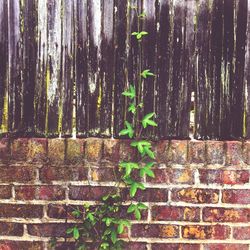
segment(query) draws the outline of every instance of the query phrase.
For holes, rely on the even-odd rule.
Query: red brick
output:
[[[27,225],[28,233],[31,235],[41,237],[63,237],[67,236],[66,233],[67,228],[68,228],[73,225],[62,223],[49,223],[47,224],[33,224]]]
[[[200,210],[199,208],[187,207],[167,206],[154,206],[150,209],[152,209],[152,220],[159,221],[200,221]]]
[[[170,157],[172,162],[178,164],[185,164],[187,161],[187,155],[188,141],[184,140],[183,141],[179,140],[172,140],[170,145]]]
[[[119,154],[120,146],[120,140],[114,139],[105,139],[104,142],[103,159],[104,160],[105,160],[116,163],[118,162],[120,158]]]
[[[143,242],[126,242],[124,245],[124,249],[129,250],[147,250],[147,244]]]
[[[0,222],[0,235],[9,236],[22,236],[23,234],[23,226],[22,224],[14,223]]]
[[[240,171],[234,170],[216,170],[200,169],[199,171],[200,175],[200,179],[201,183],[212,184],[214,183],[221,184],[235,185],[236,184],[244,184],[249,182],[249,171],[245,170],[238,170]]]
[[[204,203],[218,203],[219,199],[219,192],[218,190],[208,189],[188,188],[184,189],[173,189],[172,192],[172,200],[175,201],[179,201],[191,203],[199,203],[197,204]]]
[[[81,164],[84,160],[84,153],[85,143],[85,139],[76,139],[68,138],[66,141],[66,162],[72,164]]]
[[[215,208],[207,207],[203,209],[203,220],[207,222],[235,222],[233,223],[240,222],[250,222],[250,209],[244,209],[224,208]]]
[[[249,189],[244,189],[240,190],[223,190],[222,193],[222,201],[223,203],[244,204],[249,204],[250,202],[250,193]]]
[[[164,188],[147,188],[144,190],[138,190],[133,200],[143,202],[167,202],[168,200],[168,190]],[[126,192],[127,192],[126,198],[127,196],[127,200],[128,200],[132,199],[129,196],[127,190]]]
[[[250,240],[250,226],[247,226],[243,227],[234,227],[233,230],[233,236],[235,239],[242,240]]]
[[[86,160],[92,162],[96,162],[100,161],[102,157],[103,145],[103,141],[102,139],[94,138],[87,138],[86,141],[85,152],[85,156]]]
[[[182,237],[186,239],[201,239],[199,240],[208,239],[225,239],[229,238],[230,232],[230,227],[221,225],[208,226],[196,225],[193,225],[189,226],[182,226]]]
[[[59,186],[41,186],[37,188],[37,199],[46,200],[61,200],[65,199],[65,189]]]
[[[15,182],[26,183],[31,181],[35,179],[35,169],[31,167],[27,166],[9,166],[7,167],[0,167],[0,174],[1,172],[0,178],[0,182]]]
[[[67,219],[72,219],[76,218],[72,215],[72,212],[75,210],[73,209],[81,208],[81,211],[84,212],[84,210],[82,206],[80,207],[72,205],[66,206],[68,205],[53,204],[49,204],[48,207],[47,213],[48,217],[53,218],[60,219],[64,219],[69,218]]]
[[[106,182],[119,180],[117,179],[122,175],[118,172],[118,168],[115,169],[114,167],[92,167],[91,170],[91,178],[93,181]]]
[[[65,139],[57,138],[53,139],[49,139],[48,142],[48,156],[49,162],[54,164],[56,165],[61,164],[64,162],[65,158]]]
[[[83,181],[87,180],[88,176],[88,168],[86,167],[78,166],[58,167],[45,166],[41,168],[39,172],[40,174],[40,180],[45,183],[49,183],[53,181]]]
[[[157,167],[153,169],[155,176],[155,178],[147,178],[147,182],[153,183],[171,184],[169,183],[176,184],[194,184],[194,171],[190,169],[174,169],[170,168],[164,169],[157,169]]]
[[[120,157],[120,161],[134,161],[136,159],[137,153],[135,148],[130,145],[132,141],[130,140],[125,140],[127,139],[120,141],[120,149],[119,153]]]
[[[248,250],[249,248],[247,244],[204,244],[203,246],[203,250]]]
[[[12,197],[11,186],[0,186],[0,199],[8,199]]]
[[[198,244],[191,244],[175,243],[156,243],[152,244],[152,250],[200,250],[200,245]]]
[[[112,191],[114,191],[116,190],[112,187],[99,187],[81,186],[70,186],[69,194],[69,198],[73,200],[84,200],[88,201],[95,200],[99,200],[105,195]]]
[[[18,139],[14,139],[11,143],[11,159],[14,160],[20,161],[28,159],[27,158],[27,157],[29,149],[28,145],[29,139],[25,138],[20,138]]]
[[[24,205],[18,204],[20,205],[14,204],[0,204],[0,217],[3,218],[3,217],[6,218],[14,217],[19,218],[41,218],[43,215],[43,207],[40,205],[30,205],[26,204]]]
[[[10,146],[9,139],[7,138],[1,138],[0,141],[0,163],[1,161],[4,162],[8,162],[8,161],[10,158]]]
[[[189,161],[192,163],[205,163],[205,155],[206,157],[205,148],[205,142],[203,141],[189,141],[189,152],[188,157],[189,155]]]
[[[179,228],[177,225],[149,224],[133,224],[131,230],[131,236],[134,237],[138,237],[157,238],[178,238],[179,236]]]
[[[4,240],[6,241],[1,240],[3,241],[0,241],[0,250],[43,250],[44,248],[44,244],[43,242],[25,241],[10,241]]]
[[[239,141],[227,141],[225,142],[226,146],[226,163],[229,165],[236,165],[240,164],[244,161],[243,156],[242,143]]]
[[[28,142],[28,149],[27,160],[33,162],[42,162],[46,161],[47,157],[48,140],[45,138],[30,138]]]
[[[207,163],[210,164],[221,164],[225,163],[225,157],[224,142],[220,141],[207,141]]]
[[[156,161],[159,163],[165,163],[165,164],[169,162],[170,160],[170,141],[164,140],[160,140],[162,141],[158,141],[155,146],[156,157]]]
[[[243,145],[243,157],[246,164],[250,165],[250,141],[245,141]]]
[[[31,200],[35,199],[36,195],[36,190],[35,186],[16,186],[15,189],[15,198],[18,200]]]

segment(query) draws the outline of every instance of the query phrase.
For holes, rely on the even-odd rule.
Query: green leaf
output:
[[[144,18],[146,17],[146,13],[144,12],[143,12],[139,15],[138,16],[138,17],[143,19]]]
[[[73,232],[74,228],[68,228],[66,231],[67,234],[71,234]]]
[[[136,182],[132,183],[132,184],[130,188],[130,197],[134,197],[137,191],[137,189],[145,190],[145,186],[141,183],[139,182]]]
[[[120,167],[125,168],[125,177],[129,176],[131,173],[133,169],[139,169],[139,165],[138,163],[130,162],[121,162],[119,165]]]
[[[104,250],[109,248],[109,243],[107,242],[103,242],[101,245],[101,249],[105,249]]]
[[[142,219],[141,218],[141,214],[139,210],[140,209],[136,209],[134,215],[135,213],[135,218],[138,220]]]
[[[149,208],[145,205],[146,204],[141,203],[138,203],[137,205],[138,209],[144,210]]]
[[[128,89],[128,90],[125,91],[121,94],[128,97],[131,99],[135,98],[136,95],[135,88],[133,85],[130,85]]]
[[[142,124],[145,129],[148,125],[153,126],[157,126],[157,122],[156,124],[153,120],[150,119],[154,116],[155,116],[155,113],[154,112],[150,113],[144,116],[142,120]]]
[[[145,79],[149,76],[155,76],[151,71],[150,73],[150,69],[145,69],[147,70],[143,70],[141,73],[141,76]]]
[[[115,244],[117,240],[117,232],[113,230],[111,233],[111,240],[113,244]]]
[[[127,212],[130,213],[134,212],[135,208],[136,210],[136,205],[134,204],[132,204],[128,207]]]
[[[151,148],[148,147],[144,147],[144,151],[151,159],[155,159],[155,155],[153,151],[149,149]]]
[[[134,32],[133,31],[132,36],[137,36],[138,34],[138,32]]]
[[[132,138],[134,134],[134,130],[132,126],[132,124],[131,124],[127,121],[125,121],[125,123],[126,129],[121,130],[119,134],[120,135],[127,135],[131,138]]]
[[[134,103],[131,103],[129,106],[128,111],[134,114],[135,114],[136,110],[136,107]]]
[[[142,154],[146,153],[145,152],[145,147],[151,147],[151,143],[147,141],[143,140],[141,141],[136,141],[131,143],[130,145],[133,147],[137,147],[137,150]]]
[[[124,229],[124,225],[121,223],[120,225],[119,223],[117,230],[118,234],[119,234],[123,233]]]
[[[80,212],[79,208],[78,208],[72,212],[72,215],[77,218],[79,218],[81,215],[81,210]]]
[[[79,229],[76,227],[74,227],[73,232],[73,238],[77,240],[78,240],[80,236]]]

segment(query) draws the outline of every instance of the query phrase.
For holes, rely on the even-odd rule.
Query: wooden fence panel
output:
[[[131,114],[127,112],[128,100],[121,94],[130,84],[134,84],[138,92],[137,101],[144,100],[144,106],[138,119],[150,112],[156,112],[158,128],[149,128],[142,136],[149,136],[153,139],[162,138],[185,138],[189,136],[191,97],[193,91],[195,96],[195,139],[228,139],[249,137],[250,110],[249,49],[249,18],[250,0],[186,0],[126,0],[122,1],[114,0],[23,0],[0,1],[0,134],[11,133],[19,135],[56,136],[71,136],[75,130],[77,136],[92,136],[119,137],[119,131],[124,128],[125,119],[133,123]],[[146,68],[157,75],[140,82],[139,74]],[[139,44],[132,32],[146,30],[149,34]],[[138,19],[140,13],[145,13],[146,17]]]

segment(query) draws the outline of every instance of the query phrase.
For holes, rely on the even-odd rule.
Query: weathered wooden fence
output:
[[[0,133],[10,133],[24,135],[57,136],[70,136],[75,128],[78,136],[111,136],[118,137],[118,133],[128,115],[126,111],[126,99],[120,94],[130,82],[136,85],[139,69],[149,69],[158,76],[145,81],[141,92],[145,102],[144,113],[156,111],[159,125],[156,129],[151,130],[147,133],[156,138],[164,138],[173,137],[184,138],[189,136],[189,121],[191,105],[191,92],[195,93],[195,137],[220,139],[250,137],[250,96],[246,94],[250,92],[250,0],[20,0],[0,0]],[[139,51],[136,40],[130,34],[139,29],[147,30],[149,34],[142,43],[142,66],[139,61]],[[130,6],[137,6],[138,13],[145,12],[146,17],[140,21],[139,26],[136,20],[136,10]]]

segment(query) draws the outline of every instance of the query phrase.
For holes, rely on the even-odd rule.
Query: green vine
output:
[[[131,33],[137,39],[139,46],[139,63],[138,90],[132,84],[121,94],[129,99],[127,111],[132,115],[131,122],[126,120],[124,129],[120,130],[119,136],[128,136],[132,141],[130,146],[138,151],[139,156],[136,161],[123,161],[119,163],[119,169],[122,177],[118,180],[113,192],[111,192],[104,196],[99,204],[92,206],[85,204],[83,211],[79,209],[74,210],[72,214],[75,218],[79,220],[79,224],[75,224],[74,226],[67,229],[67,234],[72,236],[76,242],[76,249],[81,250],[88,249],[88,244],[94,244],[95,248],[102,250],[107,249],[123,249],[124,243],[120,235],[125,233],[131,225],[131,221],[122,217],[122,208],[126,207],[126,211],[127,215],[133,214],[135,220],[140,220],[142,211],[148,209],[144,203],[131,201],[129,206],[125,207],[126,196],[123,191],[128,188],[130,198],[134,198],[138,190],[145,190],[146,188],[143,183],[133,178],[133,176],[138,175],[142,178],[146,176],[154,178],[154,173],[152,169],[154,165],[155,154],[152,149],[152,145],[150,141],[140,139],[142,131],[149,126],[158,126],[154,120],[155,114],[154,112],[146,114],[141,120],[140,117],[143,107],[143,101],[141,98],[142,84],[149,77],[154,77],[154,74],[148,69],[142,70],[142,62],[141,41],[149,33],[140,29],[140,19],[145,18],[145,13],[139,14],[136,7],[131,7],[135,10],[137,17],[138,31]]]

